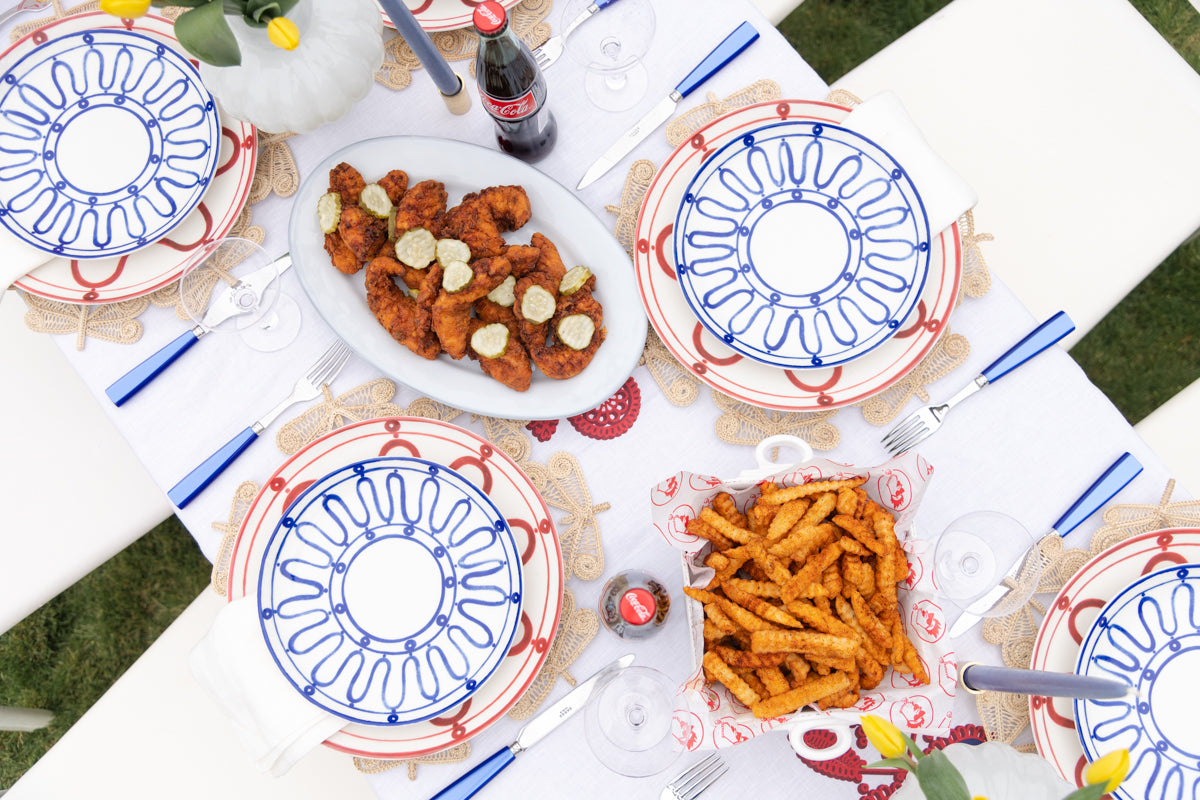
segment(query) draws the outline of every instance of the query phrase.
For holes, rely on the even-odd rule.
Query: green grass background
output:
[[[172,517],[0,637],[0,705],[51,709],[57,716],[49,728],[28,733],[0,732],[0,791],[9,787],[77,720],[207,585],[211,568],[184,527]],[[1092,380],[1134,424],[1200,375],[1200,239],[1194,238],[1182,245],[1071,351]],[[807,0],[779,26],[784,35],[826,81],[831,83],[947,4],[948,0]],[[1200,16],[1187,0],[1132,0],[1133,4],[1194,68],[1200,71]]]

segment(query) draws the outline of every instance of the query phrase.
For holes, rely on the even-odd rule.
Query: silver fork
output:
[[[713,753],[697,762],[667,784],[660,795],[660,800],[692,800],[708,788],[727,771],[728,767],[717,753]]]
[[[0,25],[4,24],[19,14],[30,11],[40,11],[50,7],[52,0],[22,0],[16,6],[0,13]]]
[[[567,36],[598,11],[616,2],[618,0],[595,0],[568,25],[563,32],[550,38],[540,46],[532,51],[539,68],[543,69],[555,62],[563,53]]]
[[[315,399],[321,392],[321,387],[334,379],[340,372],[350,357],[351,352],[348,346],[338,339],[295,384],[289,396],[273,409],[241,432],[191,472],[168,492],[169,499],[179,508],[185,507],[237,458],[274,420],[288,408],[296,403]]]
[[[902,420],[883,438],[882,443],[889,454],[895,456],[908,451],[934,433],[941,425],[951,409],[984,387],[998,380],[1009,372],[1032,358],[1063,338],[1075,329],[1074,324],[1065,312],[1060,311],[1031,332],[985,369],[969,384],[944,403],[924,407]]]

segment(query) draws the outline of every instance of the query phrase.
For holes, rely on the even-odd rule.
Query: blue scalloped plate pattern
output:
[[[1153,572],[1124,589],[1104,607],[1086,636],[1079,655],[1077,673],[1119,679],[1137,689],[1137,696],[1113,700],[1075,700],[1076,729],[1089,762],[1121,747],[1129,750],[1131,767],[1127,778],[1112,794],[1124,800],[1192,800],[1200,784],[1200,729],[1196,724],[1196,681],[1200,666],[1200,564],[1183,564]]]
[[[84,259],[118,256],[155,243],[182,221],[200,201],[217,169],[221,132],[216,105],[192,64],[172,49],[148,37],[125,30],[95,29],[58,37],[29,52],[0,77],[0,224],[29,245],[63,258]]]
[[[507,653],[520,622],[522,591],[521,562],[510,527],[485,494],[454,470],[419,458],[387,456],[353,463],[318,479],[295,500],[276,528],[265,551],[258,586],[259,616],[267,646],[283,674],[302,695],[323,709],[358,723],[397,726],[430,718],[463,702],[489,677]]]
[[[791,120],[763,126],[744,134],[709,157],[688,186],[678,211],[674,231],[677,275],[682,292],[700,322],[729,347],[756,361],[790,369],[821,368],[848,362],[887,342],[917,304],[929,270],[930,238],[928,221],[920,196],[903,167],[875,143],[848,129],[822,122]]]

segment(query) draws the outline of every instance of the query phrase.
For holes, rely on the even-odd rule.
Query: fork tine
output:
[[[908,417],[892,429],[883,439],[885,446],[890,442],[895,442],[908,436],[914,430],[921,427],[922,423],[920,413]]]
[[[328,349],[308,373],[307,378],[315,386],[320,386],[326,383],[338,374],[348,359],[350,354],[348,346],[343,342],[338,340]]]
[[[717,753],[713,753],[690,767],[673,781],[669,785],[673,795],[680,800],[692,800],[707,788],[728,769]]]
[[[909,450],[929,436],[933,429],[927,427],[923,427],[909,436],[897,442],[895,442],[888,448],[893,455],[898,455]]]

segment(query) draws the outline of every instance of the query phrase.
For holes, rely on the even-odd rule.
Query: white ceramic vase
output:
[[[947,746],[942,750],[963,776],[972,797],[982,796],[992,800],[1061,800],[1077,788],[1061,777],[1054,766],[1036,754],[1023,753],[1001,742],[985,742],[978,745],[958,743]],[[925,796],[921,790],[915,776],[909,775],[901,787],[893,796],[894,800],[924,800]]]
[[[241,51],[241,64],[232,68],[200,64],[201,77],[226,114],[245,121],[268,133],[305,133],[341,117],[369,91],[383,59],[382,18],[375,0],[302,0],[288,14],[300,31],[300,45],[288,52],[269,43],[266,29],[250,27],[234,16],[226,16]]]

